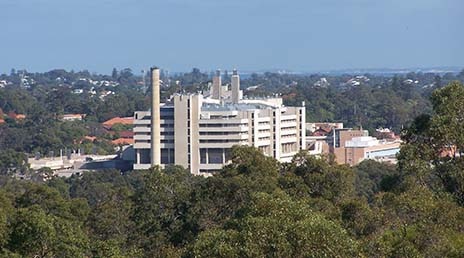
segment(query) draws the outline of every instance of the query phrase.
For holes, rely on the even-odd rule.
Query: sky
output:
[[[40,0],[0,0],[0,73],[8,73],[13,68],[37,72],[42,72],[57,68],[80,70],[110,74],[113,67],[120,69],[128,67],[137,72],[155,65],[173,72],[189,71],[194,67],[206,70],[236,68],[249,71],[279,69],[295,71],[316,71],[361,68],[405,68],[451,66],[464,67],[464,0],[458,0]]]

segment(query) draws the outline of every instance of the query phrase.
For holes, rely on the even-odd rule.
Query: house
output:
[[[16,113],[12,111],[8,113],[8,117],[9,117],[16,120],[21,120],[26,118],[27,117],[23,114],[16,114]]]
[[[116,117],[111,119],[110,119],[102,123],[104,128],[108,130],[110,130],[115,124],[132,125],[133,123],[134,118],[132,117]]]
[[[74,121],[79,120],[79,121],[83,119],[84,117],[85,119],[86,114],[64,114],[60,119],[63,121]]]
[[[331,130],[331,128],[320,128],[318,129],[312,133],[312,136],[325,136],[329,134]]]

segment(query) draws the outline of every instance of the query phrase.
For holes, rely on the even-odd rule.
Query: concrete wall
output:
[[[174,136],[175,140],[174,144],[174,148],[176,152],[175,159],[175,164],[180,165],[186,168],[189,166],[188,157],[189,150],[188,137],[188,131],[190,127],[190,122],[188,118],[191,115],[188,106],[189,101],[190,103],[190,96],[185,96],[178,95],[174,97],[174,110],[175,114],[174,125]]]

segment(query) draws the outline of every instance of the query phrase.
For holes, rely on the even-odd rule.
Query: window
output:
[[[201,148],[200,151],[200,163],[203,164],[207,164],[207,149],[203,148]]]
[[[222,164],[224,163],[223,156],[223,149],[221,148],[211,148],[209,149],[208,150],[208,163],[213,164]]]
[[[172,153],[173,155],[173,149],[168,149],[165,148],[161,149],[161,163],[164,164],[173,164],[174,162],[174,156],[171,156]]]

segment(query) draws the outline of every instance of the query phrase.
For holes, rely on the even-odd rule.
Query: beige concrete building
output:
[[[239,83],[239,74],[234,70],[230,89],[220,84],[220,73],[215,76],[210,94],[176,94],[167,101],[153,108],[159,109],[160,147],[160,161],[158,165],[177,164],[190,169],[192,174],[209,174],[219,171],[230,159],[230,151],[233,145],[243,145],[254,146],[262,151],[266,155],[271,156],[282,162],[289,162],[296,153],[305,148],[305,108],[303,103],[301,107],[287,107],[283,105],[281,98],[251,99],[243,98]],[[134,169],[146,169],[152,166],[152,159],[153,147],[151,137],[152,126],[151,111],[137,111],[134,116],[134,144],[135,156]]]

